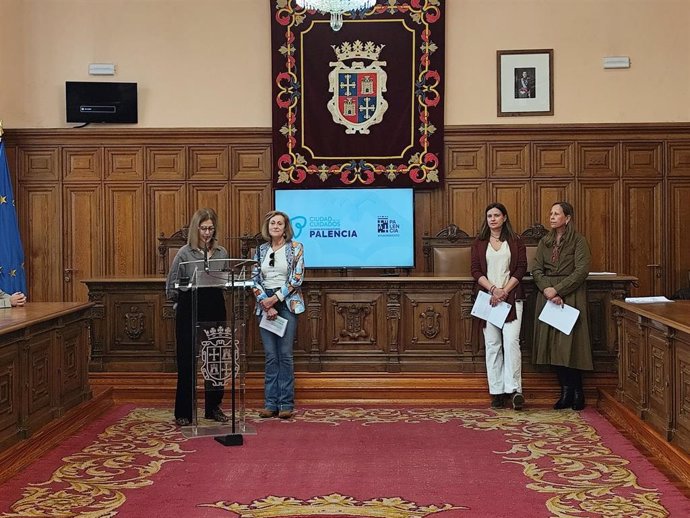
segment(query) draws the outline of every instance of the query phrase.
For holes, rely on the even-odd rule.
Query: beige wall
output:
[[[118,74],[104,80],[135,81],[139,83],[139,127],[269,127],[271,94],[270,0],[0,0],[0,116],[7,128],[64,127],[64,81],[89,79],[87,65],[93,62],[114,62]],[[446,124],[625,122],[690,121],[690,0],[447,0]],[[496,49],[550,48],[554,48],[555,112],[554,117],[496,118]],[[606,55],[629,55],[633,66],[627,70],[603,70],[601,60]]]

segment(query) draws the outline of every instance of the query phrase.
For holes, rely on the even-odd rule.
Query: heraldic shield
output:
[[[217,441],[227,446],[243,444],[242,435],[256,434],[256,428],[245,422],[246,322],[249,314],[247,294],[251,287],[251,269],[255,261],[243,259],[221,259],[204,261],[193,261],[179,264],[188,272],[194,272],[191,276],[179,276],[174,286],[183,291],[191,290],[193,342],[196,350],[192,390],[192,424],[181,428],[183,435],[188,438],[214,436]],[[228,424],[198,417],[199,392],[203,402],[204,392],[197,389],[199,372],[203,378],[205,391],[222,391],[222,410],[231,417]],[[226,320],[210,322],[197,321],[197,311],[201,298],[208,295],[208,289],[223,290]]]
[[[335,123],[343,125],[347,134],[369,134],[369,127],[382,121],[388,105],[382,94],[387,91],[387,75],[383,68],[387,63],[378,59],[384,45],[375,46],[373,42],[364,43],[356,41],[352,44],[346,42],[339,46],[332,46],[339,60],[328,64],[333,68],[329,74],[329,91],[333,95],[326,105]],[[364,60],[369,61],[366,66]]]

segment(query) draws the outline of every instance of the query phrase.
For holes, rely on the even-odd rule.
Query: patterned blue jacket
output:
[[[279,288],[288,309],[295,314],[299,314],[305,311],[305,305],[301,289],[304,271],[303,244],[293,240],[288,242],[284,248],[286,255],[286,260],[288,267],[288,279],[285,285]],[[270,249],[270,243],[265,242],[257,248],[254,258],[257,262],[252,271],[253,287],[253,291],[257,301],[258,302],[268,297],[262,284],[263,278],[261,270],[261,265]],[[261,312],[261,306],[257,303],[256,312],[258,316]]]

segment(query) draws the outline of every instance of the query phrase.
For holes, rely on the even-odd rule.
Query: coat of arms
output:
[[[218,326],[217,328],[205,329],[203,330],[209,340],[202,340],[200,353],[201,361],[201,368],[204,379],[212,382],[213,386],[220,387],[225,385],[226,381],[232,378],[233,361],[234,365],[235,378],[239,373],[239,345],[238,340],[235,340],[235,344],[233,348],[233,335],[231,327]]]
[[[353,43],[345,42],[339,46],[332,45],[338,61],[328,63],[333,68],[329,75],[329,91],[333,94],[327,105],[335,123],[344,125],[346,134],[369,134],[369,126],[381,122],[389,104],[382,96],[386,89],[387,74],[382,67],[386,66],[386,61],[379,61],[379,57],[384,45],[376,45],[372,42],[363,43],[358,40]]]

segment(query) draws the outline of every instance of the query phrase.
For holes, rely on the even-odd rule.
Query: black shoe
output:
[[[504,403],[503,394],[496,394],[491,396],[492,397],[491,402],[491,408],[494,409],[499,409],[504,408]]]
[[[205,411],[205,418],[208,419],[213,420],[217,422],[222,422],[222,423],[230,421],[230,417],[223,413],[223,411],[218,407],[217,407],[211,411]]]
[[[512,406],[514,410],[522,410],[524,403],[525,399],[523,395],[519,392],[515,392],[512,396]]]
[[[578,411],[583,410],[585,406],[585,399],[583,390],[580,388],[576,388],[573,394],[572,409]]]
[[[574,388],[567,386],[561,386],[561,396],[559,400],[554,404],[553,409],[558,410],[563,409],[571,407],[573,403],[574,393]]]
[[[187,418],[176,418],[175,421],[176,424],[181,427],[191,425],[191,420]]]

